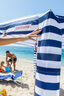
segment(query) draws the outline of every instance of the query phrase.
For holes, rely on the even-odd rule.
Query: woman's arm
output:
[[[5,38],[0,38],[0,45],[5,45],[17,42],[22,41],[26,40],[25,39],[21,37],[22,38],[10,38],[6,39],[8,38],[3,39]]]
[[[16,38],[18,37],[12,38],[7,38],[9,39],[5,38],[0,38],[0,45],[5,45],[18,42],[20,41],[33,40],[35,41],[36,40],[31,37],[39,37],[36,35],[42,31],[38,29],[34,31],[33,32],[28,34],[21,37]]]
[[[0,68],[1,70],[2,66],[0,66]]]

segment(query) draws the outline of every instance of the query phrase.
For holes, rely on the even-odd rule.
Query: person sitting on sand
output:
[[[10,65],[6,66],[4,66],[5,62],[3,61],[1,61],[0,70],[2,70],[2,72],[8,72],[12,71],[12,69]]]
[[[8,51],[6,51],[6,59],[7,65],[10,61],[12,65],[13,62],[14,71],[15,71],[15,67],[17,59],[17,57],[13,54]],[[8,56],[10,59],[8,61]]]

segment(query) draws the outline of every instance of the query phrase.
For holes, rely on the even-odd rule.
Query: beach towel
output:
[[[8,79],[9,78],[13,80],[17,79],[18,77],[22,76],[22,71],[19,72],[17,72],[14,76],[14,73],[11,73],[11,75],[6,75],[6,72],[5,75],[1,74],[0,75],[0,80],[4,79]]]

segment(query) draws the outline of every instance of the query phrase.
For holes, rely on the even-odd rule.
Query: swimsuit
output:
[[[17,60],[17,58],[14,58],[14,62],[18,61]],[[12,58],[10,58],[9,61],[12,61]]]

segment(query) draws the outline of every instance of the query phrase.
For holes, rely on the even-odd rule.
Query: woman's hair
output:
[[[4,64],[4,61],[1,61],[1,65]]]

